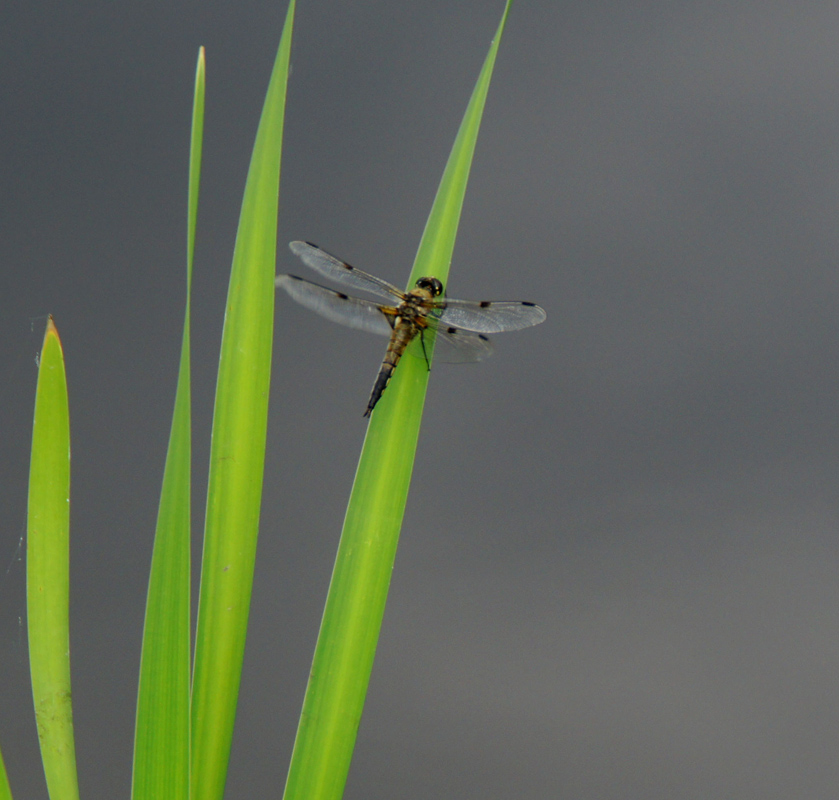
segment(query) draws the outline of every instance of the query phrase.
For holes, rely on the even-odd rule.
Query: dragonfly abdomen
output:
[[[401,319],[396,322],[383,362],[372,390],[364,416],[368,418],[388,385],[393,373],[410,341],[415,337],[419,329],[416,323],[412,320]]]

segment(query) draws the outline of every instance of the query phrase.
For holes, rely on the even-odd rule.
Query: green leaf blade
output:
[[[69,651],[69,523],[70,459],[69,412],[64,358],[58,333],[50,316],[40,357],[33,429],[28,501],[27,544],[27,618],[32,689],[43,764],[50,797],[75,800],[78,796],[72,712]]]
[[[429,373],[423,358],[403,358],[371,417],[347,511],[296,738],[283,800],[337,800],[343,794],[377,645],[415,457]],[[446,282],[480,123],[500,38],[510,6],[508,2],[458,133],[420,244],[409,285],[422,276],[435,276]]]
[[[205,82],[205,57],[201,47],[196,70],[189,169],[186,304],[176,399],[162,486],[146,609],[136,720],[132,800],[151,800],[162,797],[172,800],[187,800],[189,795],[190,747],[190,564],[191,473],[190,295],[202,148]]]
[[[0,754],[0,800],[12,800],[12,796],[4,761],[1,752]]]
[[[222,797],[227,770],[244,649],[253,575],[262,487],[270,380],[280,156],[295,2],[291,1],[287,15],[259,126],[247,180],[231,272],[219,368],[213,426],[205,532],[192,693],[192,798],[210,800]]]

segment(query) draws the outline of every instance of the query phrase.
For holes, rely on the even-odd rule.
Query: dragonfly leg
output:
[[[420,337],[420,340],[424,358],[426,362],[429,373],[430,371],[430,362],[427,354],[424,335],[425,331],[424,329],[420,329],[419,333]]]

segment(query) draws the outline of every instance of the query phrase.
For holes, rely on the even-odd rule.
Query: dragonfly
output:
[[[411,290],[404,292],[385,280],[357,269],[309,242],[293,241],[288,247],[306,265],[323,277],[351,290],[363,291],[389,301],[385,304],[348,295],[294,275],[283,274],[276,277],[274,285],[285,290],[295,301],[325,318],[352,328],[390,337],[389,344],[363,416],[369,417],[385,390],[402,356],[411,342],[419,338],[423,355],[430,369],[427,345],[432,339],[446,351],[444,360],[462,362],[479,361],[492,354],[492,345],[487,334],[518,330],[541,323],[546,319],[546,312],[535,303],[520,301],[472,301],[452,299],[445,296],[443,285],[436,277],[421,277]]]

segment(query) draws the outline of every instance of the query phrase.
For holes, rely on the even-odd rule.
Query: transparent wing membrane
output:
[[[493,354],[493,343],[484,335],[456,328],[439,325],[433,325],[425,334],[426,338],[430,337],[436,342],[434,350],[434,360],[446,363],[468,363],[482,361]],[[413,355],[422,353],[415,348]]]
[[[315,245],[300,241],[293,241],[289,246],[292,252],[296,255],[309,267],[324,277],[350,288],[368,292],[392,301],[396,298],[402,298],[404,293],[388,282],[359,270],[329,254]]]
[[[280,275],[275,280],[275,285],[283,289],[298,303],[331,321],[353,328],[389,337],[392,332],[388,314],[378,304],[358,298],[354,298],[292,275]]]
[[[440,313],[434,312],[439,318],[441,324],[460,328],[479,333],[497,333],[518,330],[538,324],[545,320],[546,314],[542,308],[534,304],[521,301],[510,301],[480,302],[446,299],[439,304],[443,307]]]

